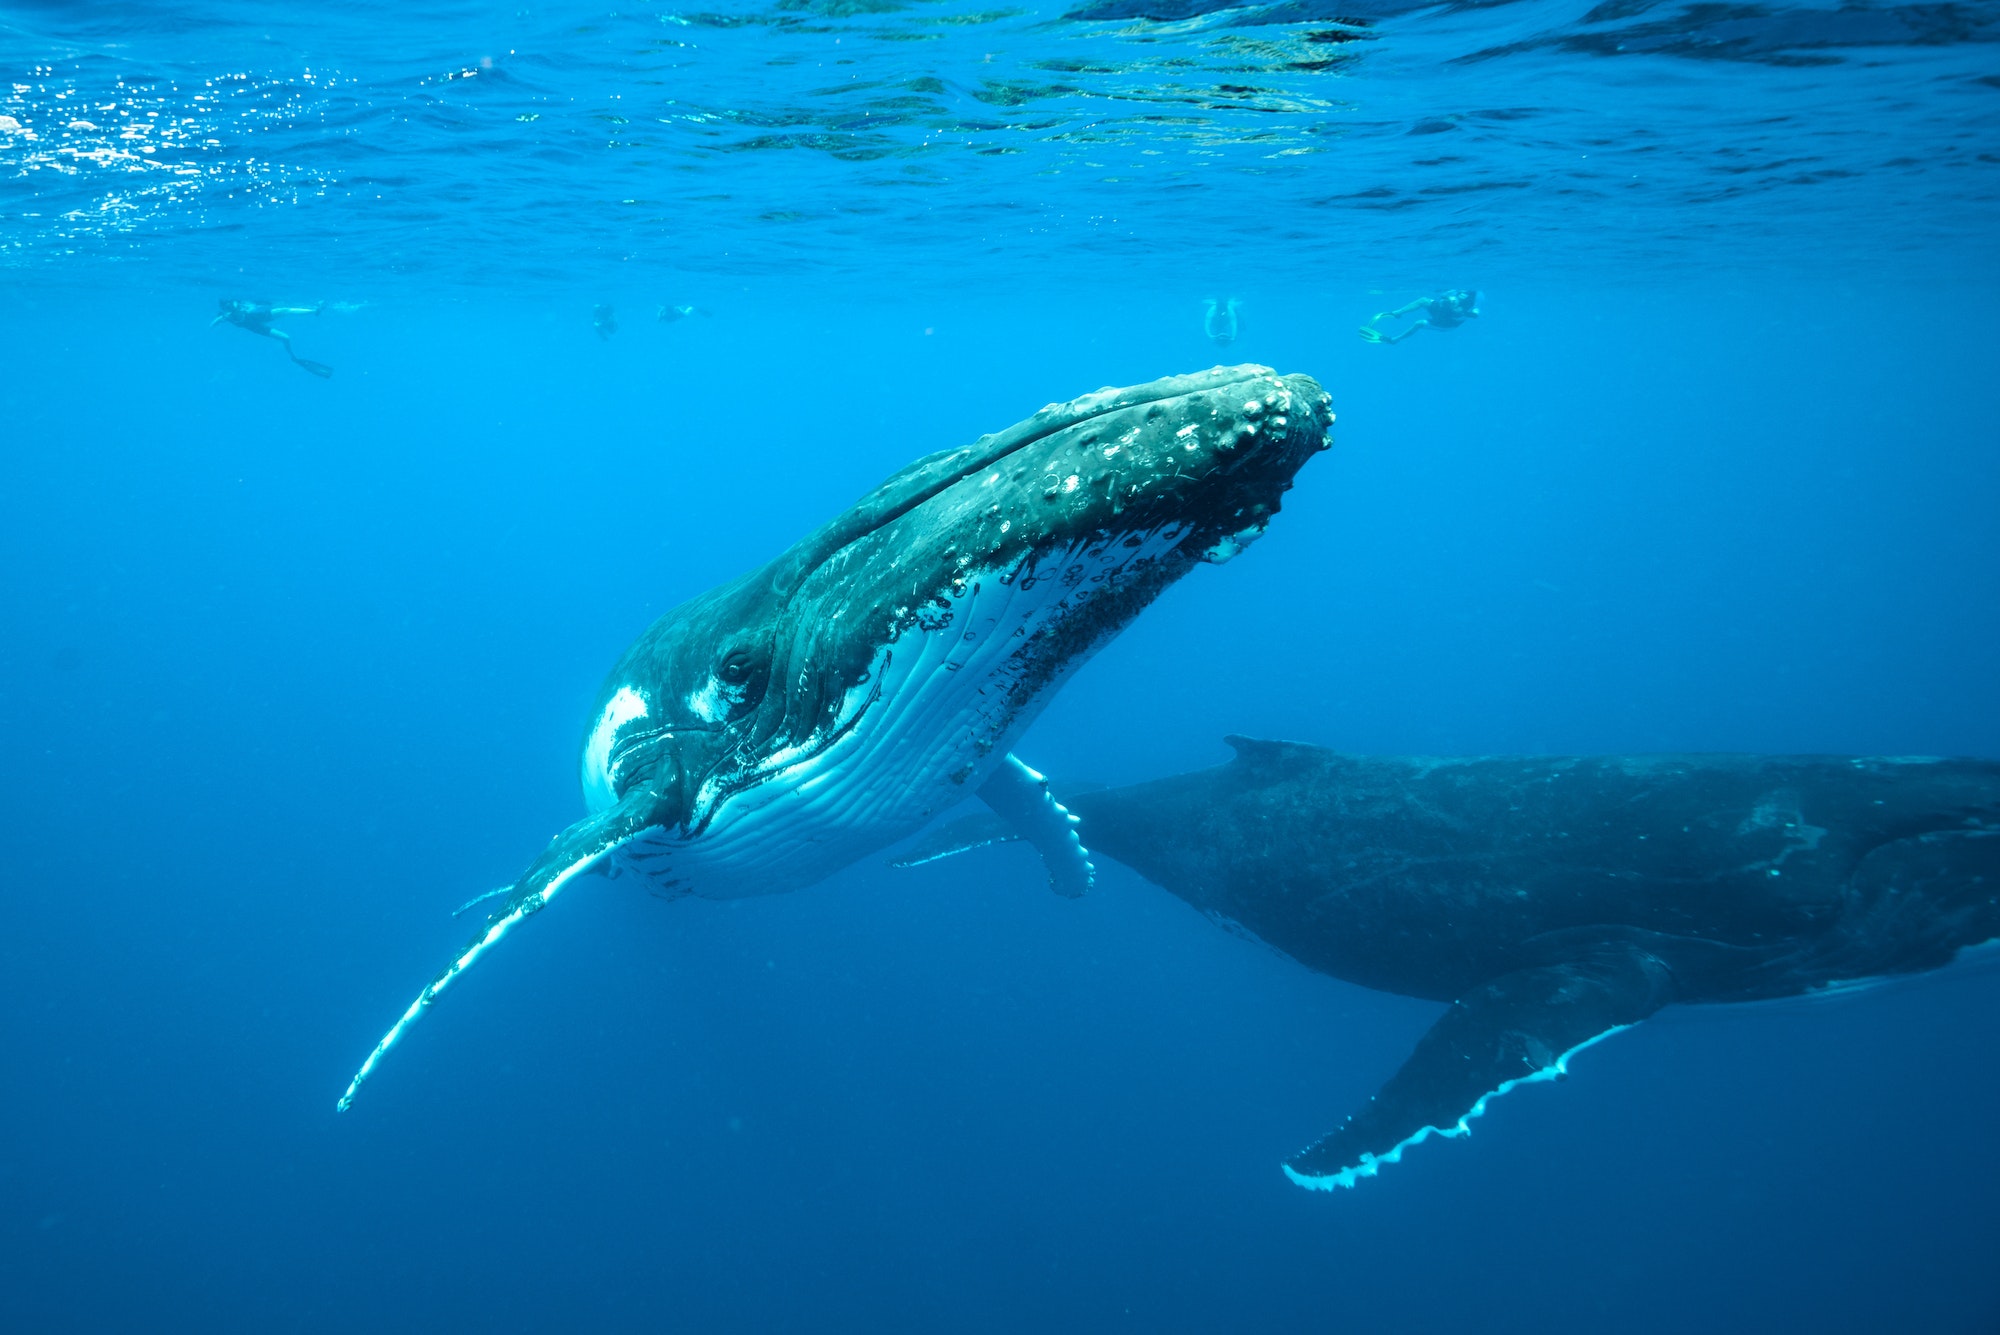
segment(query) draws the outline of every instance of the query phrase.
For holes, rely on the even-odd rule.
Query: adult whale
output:
[[[1309,1189],[1352,1186],[1430,1135],[1463,1136],[1491,1098],[1524,1083],[1562,1076],[1571,1055],[1671,1004],[1743,1002],[1824,992],[1945,966],[1960,950],[2000,939],[2000,763],[1974,760],[1723,755],[1438,758],[1358,757],[1305,745],[1229,737],[1237,756],[1227,765],[1133,786],[1081,792],[1056,784],[1091,851],[1112,856],[1209,915],[1239,926],[1314,970],[1371,988],[1451,1003],[1400,1070],[1343,1126],[1290,1159],[1285,1172]],[[1014,836],[978,817],[937,831],[897,861],[908,866]]]
[[[387,1052],[465,970],[584,871],[633,872],[667,894],[732,897],[793,891],[907,836],[966,793],[975,791],[1045,853],[1058,891],[1081,894],[1091,872],[1062,809],[1009,749],[1053,691],[1099,647],[1196,563],[1226,561],[1263,530],[1302,464],[1327,445],[1331,400],[1312,379],[1245,365],[1104,390],[1046,408],[1009,429],[916,461],[767,565],[663,615],[620,659],[601,690],[581,754],[588,815],[558,834],[487,916],[483,929],[421,992],[367,1057],[337,1104],[344,1111]]]

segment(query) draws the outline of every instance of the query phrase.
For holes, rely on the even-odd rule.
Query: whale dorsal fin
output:
[[[978,796],[1016,835],[1036,848],[1049,872],[1052,890],[1066,897],[1080,897],[1092,887],[1094,869],[1076,831],[1078,820],[1050,791],[1045,777],[1010,754],[978,791]]]
[[[1674,999],[1674,974],[1640,933],[1626,931],[1587,945],[1580,942],[1563,959],[1492,978],[1453,1003],[1389,1082],[1339,1129],[1287,1161],[1284,1171],[1297,1184],[1322,1191],[1354,1185],[1432,1134],[1454,1137],[1470,1134],[1469,1120],[1483,1113],[1489,1100],[1520,1085],[1566,1076],[1568,1060],[1581,1050],[1644,1019]]]
[[[1272,779],[1304,769],[1321,767],[1326,764],[1330,753],[1324,748],[1302,743],[1278,740],[1265,740],[1230,734],[1223,739],[1236,753],[1231,765],[1242,766],[1259,775]]]
[[[1303,758],[1320,758],[1328,754],[1326,748],[1298,742],[1260,739],[1229,733],[1222,740],[1235,751],[1238,760],[1253,763],[1278,763]]]

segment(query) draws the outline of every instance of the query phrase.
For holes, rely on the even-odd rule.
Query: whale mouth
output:
[[[605,771],[612,783],[626,778],[628,769],[644,750],[655,743],[674,740],[684,735],[711,734],[719,733],[723,729],[717,724],[666,722],[655,726],[621,732],[616,742],[610,749],[605,761]]]

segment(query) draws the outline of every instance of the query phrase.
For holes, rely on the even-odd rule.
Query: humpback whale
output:
[[[369,1054],[337,1103],[344,1111],[390,1049],[462,973],[582,873],[634,874],[664,895],[724,898],[794,891],[905,838],[966,794],[975,792],[1045,854],[1055,890],[1074,896],[1089,887],[1091,871],[1066,814],[1010,748],[1055,689],[1150,602],[1198,563],[1224,563],[1263,531],[1303,463],[1329,443],[1330,399],[1312,379],[1248,364],[1100,391],[1044,408],[1016,426],[911,464],[768,564],[668,611],[626,651],[602,686],[582,745],[581,776],[588,814],[558,834],[515,883],[481,898],[497,901],[477,934],[421,992]]]
[[[1672,1004],[1744,1002],[1834,992],[1945,966],[1962,950],[2000,939],[2000,761],[1734,755],[1430,758],[1353,756],[1302,744],[1228,737],[1236,758],[1222,766],[1116,789],[1055,788],[1093,853],[1111,856],[1208,915],[1255,936],[1313,970],[1371,988],[1450,1004],[1391,1080],[1343,1125],[1288,1160],[1285,1173],[1308,1189],[1350,1188],[1431,1135],[1464,1136],[1491,1099],[1525,1083],[1560,1078],[1576,1053]],[[930,834],[896,861],[906,867],[1016,836],[977,816]]]

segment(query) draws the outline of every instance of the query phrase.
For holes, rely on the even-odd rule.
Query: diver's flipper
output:
[[[1010,754],[978,791],[978,796],[1021,837],[1038,850],[1049,872],[1053,891],[1066,897],[1080,897],[1091,888],[1094,871],[1075,829],[1078,820],[1050,793],[1046,778]]]
[[[296,357],[292,358],[296,365],[321,378],[330,378],[333,372],[331,367],[319,362]]]
[[[1635,940],[1613,938],[1555,963],[1523,969],[1491,980],[1454,1003],[1383,1089],[1341,1128],[1287,1161],[1284,1171],[1297,1185],[1322,1190],[1352,1186],[1430,1135],[1463,1136],[1490,1099],[1524,1083],[1563,1077],[1568,1059],[1583,1048],[1644,1019],[1674,999],[1675,980],[1666,963]]]
[[[1364,326],[1359,328],[1358,332],[1363,341],[1377,344],[1385,342],[1383,335],[1376,329]]]

